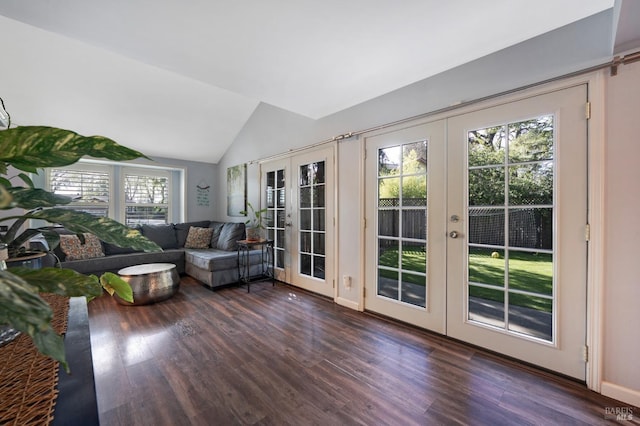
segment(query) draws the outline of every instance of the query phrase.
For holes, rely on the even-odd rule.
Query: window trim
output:
[[[115,212],[113,200],[114,200],[114,170],[113,166],[105,164],[93,164],[86,162],[78,162],[71,165],[59,167],[54,167],[46,168],[44,173],[45,181],[45,187],[48,191],[52,191],[52,183],[51,174],[52,170],[71,170],[89,172],[102,172],[108,174],[109,186],[109,200],[107,203],[107,217],[113,218],[116,212]],[[67,208],[75,206],[82,207],[83,204],[71,202],[60,207]]]
[[[128,205],[132,205],[144,207],[150,207],[162,205],[157,203],[126,203],[125,182],[125,178],[127,174],[132,175],[149,176],[165,178],[167,179],[167,198],[168,202],[166,203],[167,211],[167,223],[173,223],[173,214],[172,201],[173,193],[172,188],[174,183],[172,173],[164,169],[145,167],[127,166],[123,165],[120,169],[119,174],[119,187],[121,190],[119,194],[120,200],[119,216],[121,223],[126,223],[126,210]]]

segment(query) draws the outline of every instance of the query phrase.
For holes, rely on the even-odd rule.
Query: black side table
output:
[[[272,279],[272,284],[275,285],[274,264],[274,240],[263,239],[259,240],[241,240],[237,241],[238,268],[239,279],[241,283],[247,283],[247,292],[250,292],[250,286],[251,282],[259,281],[268,279]],[[251,276],[251,251],[259,248],[261,251],[260,261],[261,267],[261,274]]]

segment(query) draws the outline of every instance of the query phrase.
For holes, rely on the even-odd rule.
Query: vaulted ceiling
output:
[[[507,0],[445,0],[374,1],[360,0],[248,0],[232,1],[210,0],[108,0],[1,0],[0,5],[0,38],[3,46],[0,61],[0,93],[16,124],[44,124],[70,128],[83,133],[109,136],[148,155],[217,163],[261,101],[313,119],[318,119],[612,7],[615,0],[539,0],[535,2]]]

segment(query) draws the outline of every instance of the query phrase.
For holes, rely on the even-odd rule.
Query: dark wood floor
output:
[[[252,285],[250,294],[242,287],[210,291],[188,277],[182,279],[180,292],[170,300],[149,306],[122,306],[106,296],[89,303],[91,334],[99,413],[101,425],[225,425],[229,424],[292,425],[403,425],[460,424],[498,425],[605,424],[605,408],[626,406],[587,390],[584,385],[529,368],[426,332],[338,306],[327,300],[286,285],[265,283]]]

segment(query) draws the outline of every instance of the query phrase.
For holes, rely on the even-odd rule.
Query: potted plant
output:
[[[23,245],[36,235],[43,234],[51,250],[59,244],[58,233],[35,229],[22,230],[26,220],[40,220],[59,225],[79,234],[89,232],[106,242],[143,251],[161,251],[160,247],[137,232],[111,219],[95,217],[89,214],[55,207],[71,202],[70,198],[57,195],[35,187],[27,173],[37,173],[39,169],[47,167],[61,167],[75,163],[84,156],[120,161],[124,161],[142,157],[146,158],[143,154],[120,145],[110,139],[99,136],[85,137],[71,131],[57,128],[36,126],[21,126],[0,131],[0,210],[10,210],[5,217],[0,217],[0,223],[12,223],[7,232],[0,238],[0,246],[7,246],[1,253],[7,251],[9,256],[19,256],[23,250]],[[48,304],[40,297],[38,293],[52,293],[67,296],[86,296],[89,300],[102,294],[104,288],[111,296],[115,293],[124,300],[132,301],[132,290],[126,282],[114,273],[105,273],[100,277],[83,275],[72,270],[53,267],[33,269],[19,267],[8,269],[1,267],[4,261],[0,260],[0,324],[6,324],[31,337],[40,352],[59,361],[67,371],[63,340],[51,327],[52,312]],[[20,185],[13,184],[14,180],[20,180]],[[18,209],[19,214],[13,214],[13,209]],[[15,176],[8,175],[15,172]]]
[[[262,237],[262,230],[266,229],[264,223],[266,219],[267,207],[259,210],[255,210],[251,203],[247,202],[248,209],[240,211],[240,215],[241,214],[249,217],[248,218],[244,225],[248,225],[246,228],[246,239],[249,241],[259,241]],[[250,209],[251,213],[248,213]]]

